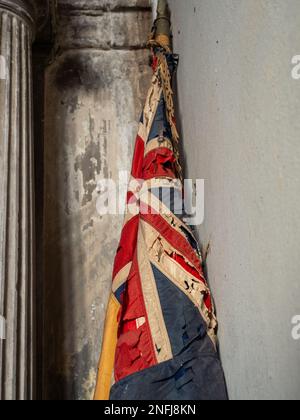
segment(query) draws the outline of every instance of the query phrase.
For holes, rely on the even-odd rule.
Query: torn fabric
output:
[[[227,400],[225,380],[218,354],[216,337],[217,323],[211,294],[204,276],[200,251],[192,231],[184,222],[182,174],[179,159],[178,135],[174,118],[173,95],[171,88],[171,77],[177,65],[177,57],[155,47],[154,74],[140,122],[133,159],[131,188],[127,196],[127,212],[114,266],[112,292],[106,324],[95,399],[128,400]]]

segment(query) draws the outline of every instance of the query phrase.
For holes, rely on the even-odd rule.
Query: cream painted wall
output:
[[[300,399],[300,342],[292,339],[292,317],[300,312],[300,223],[299,219],[300,191],[300,82],[292,79],[292,57],[300,53],[300,0],[169,0],[172,11],[175,51],[180,54],[180,65],[178,73],[178,95],[188,177],[205,178],[206,186],[205,206],[206,210],[205,222],[199,230],[203,245],[210,241],[211,249],[207,262],[210,283],[215,297],[220,325],[219,333],[222,358],[231,399]]]

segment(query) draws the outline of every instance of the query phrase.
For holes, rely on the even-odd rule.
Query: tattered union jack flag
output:
[[[216,330],[217,324],[210,292],[203,274],[201,257],[197,242],[192,231],[184,222],[182,177],[178,149],[178,136],[175,123],[171,79],[177,65],[177,57],[156,43],[153,47],[153,78],[139,126],[132,167],[132,177],[127,197],[127,210],[121,238],[114,265],[112,291],[108,307],[95,398],[101,400],[218,400],[227,399],[224,377],[216,347]]]

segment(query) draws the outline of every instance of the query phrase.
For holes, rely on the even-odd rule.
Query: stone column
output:
[[[47,69],[45,85],[45,155],[44,214],[44,293],[43,348],[44,381],[43,398],[50,400],[89,400],[93,396],[107,302],[110,291],[113,262],[119,239],[123,219],[122,215],[100,215],[97,210],[98,182],[108,178],[119,186],[119,175],[126,182],[123,172],[130,169],[137,127],[151,77],[151,70],[149,66],[149,51],[145,48],[152,21],[150,0],[57,0],[56,36],[57,54]],[[118,203],[125,203],[124,197]]]
[[[0,125],[0,264],[0,316],[1,320],[0,339],[0,400],[21,400],[33,398],[34,374],[33,364],[34,354],[34,305],[33,232],[33,162],[31,64],[31,48],[34,26],[34,6],[29,0],[0,0],[0,50],[1,60]]]

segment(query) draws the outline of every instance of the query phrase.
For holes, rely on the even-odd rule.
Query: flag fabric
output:
[[[175,122],[172,86],[172,76],[177,66],[177,57],[157,44],[153,47],[153,77],[139,125],[132,167],[131,180],[127,196],[127,209],[121,238],[115,261],[111,296],[108,306],[95,396],[95,400],[222,400],[227,399],[226,387],[222,367],[218,356],[216,335],[217,323],[210,291],[204,276],[200,251],[193,231],[184,221],[182,172],[179,161],[178,135]]]

